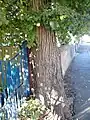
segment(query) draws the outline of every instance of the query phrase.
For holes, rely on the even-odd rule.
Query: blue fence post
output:
[[[28,59],[28,48],[26,46],[27,43],[25,41],[22,46],[22,57],[23,63],[24,77],[24,89],[25,87],[24,95],[25,97],[29,97],[30,93],[30,82],[29,71],[28,66],[29,68]]]
[[[23,68],[22,62],[23,64],[22,55],[22,49],[20,53],[19,52],[20,60],[20,64],[19,68],[20,72],[19,71],[20,79],[20,84],[23,84],[24,80],[23,73],[22,67]],[[21,108],[21,104],[23,101],[22,97],[23,98],[23,85],[21,85],[19,91],[21,95],[20,97],[22,98],[18,98],[20,99],[20,106]]]

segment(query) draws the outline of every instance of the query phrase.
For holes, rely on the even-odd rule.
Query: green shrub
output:
[[[33,100],[35,99],[30,99],[30,100],[23,104],[20,111],[19,112],[19,119],[22,120],[26,120],[30,118],[30,120],[38,120],[39,119],[41,115],[43,115],[46,110],[46,107],[40,103],[41,102],[37,99]]]

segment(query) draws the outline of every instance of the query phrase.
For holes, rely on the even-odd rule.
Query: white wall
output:
[[[61,63],[63,76],[64,76],[66,71],[70,64],[75,55],[76,52],[75,51],[76,47],[77,49],[76,45],[64,45],[63,47],[62,45],[60,49],[61,53]]]

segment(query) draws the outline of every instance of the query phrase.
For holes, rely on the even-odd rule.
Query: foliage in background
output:
[[[32,120],[38,120],[39,119],[41,115],[43,115],[46,110],[46,107],[40,103],[41,102],[37,99],[33,100],[35,99],[30,99],[30,100],[23,104],[21,109],[19,113],[19,119],[23,120],[27,120],[29,118]]]
[[[61,44],[67,44],[70,40],[69,32],[70,33],[72,33],[74,35],[79,35],[89,31],[90,23],[90,4],[89,0],[48,0],[48,2],[45,2],[45,0],[42,0],[42,1],[45,5],[37,10],[34,9],[36,8],[32,6],[33,1],[27,0],[0,0],[0,44],[1,44],[5,43],[9,45],[22,44],[23,40],[27,40],[29,46],[31,47],[36,45],[37,44],[36,31],[36,27],[38,27],[41,25],[45,26],[48,29],[54,31],[59,39]],[[39,1],[41,0],[36,0]]]

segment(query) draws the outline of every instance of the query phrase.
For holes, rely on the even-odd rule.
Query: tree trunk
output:
[[[43,27],[38,27],[37,29],[38,47],[36,51],[36,64],[35,62],[36,68],[36,79],[37,85],[36,94],[37,96],[42,102],[44,104],[48,107],[50,108],[53,113],[57,118],[59,120],[66,120],[66,118],[69,118],[70,120],[70,115],[68,106],[66,101],[66,97],[65,95],[63,82],[61,74],[61,67],[60,50],[56,45],[56,41],[55,34],[49,31],[48,31]]]
[[[53,119],[56,120],[67,120],[66,117],[69,120],[70,116],[69,109],[66,102],[66,97],[65,95],[63,82],[61,74],[61,63],[60,59],[61,59],[60,55],[60,51],[58,47],[56,45],[56,40],[55,35],[54,33],[47,30],[42,26],[41,26],[37,28],[37,35],[38,47],[34,56],[35,63],[34,66],[34,72],[36,66],[36,71],[33,77],[37,76],[36,77],[36,86],[34,87],[37,87],[36,92],[37,97],[42,101],[42,103],[49,107],[53,113],[55,118]],[[33,0],[33,9],[35,10],[39,10],[41,6],[42,8],[43,2],[43,0]],[[46,4],[48,1],[50,0],[46,0]]]

